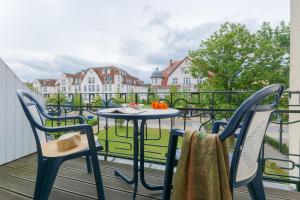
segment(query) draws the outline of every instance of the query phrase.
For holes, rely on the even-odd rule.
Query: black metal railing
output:
[[[99,139],[102,143],[104,147],[102,154],[105,160],[109,157],[116,157],[130,159],[132,154],[132,135],[131,126],[129,121],[112,120],[97,117],[97,110],[105,108],[119,106],[124,103],[133,102],[144,104],[149,106],[153,100],[166,102],[171,108],[175,108],[181,111],[180,117],[167,120],[158,120],[148,122],[145,132],[145,159],[147,162],[165,164],[165,155],[167,151],[168,133],[174,126],[186,129],[210,130],[211,124],[216,120],[227,120],[241,103],[254,92],[230,91],[211,91],[207,92],[191,92],[161,93],[99,93],[77,94],[46,94],[46,106],[50,114],[61,116],[73,115],[78,114],[84,116],[87,120],[94,128],[94,132],[98,132]],[[300,174],[299,154],[289,153],[288,138],[287,126],[291,124],[300,123],[300,120],[292,121],[288,121],[288,115],[293,114],[300,115],[300,104],[290,105],[288,103],[289,98],[293,95],[298,95],[300,100],[300,91],[285,91],[278,108],[273,114],[269,127],[272,134],[265,137],[264,143],[262,149],[262,157],[263,163],[262,168],[265,180],[283,183],[295,184],[298,191],[300,191],[300,177],[291,175],[289,172],[293,170]],[[54,122],[48,122],[48,126],[64,125],[70,123],[75,124],[77,121],[68,121],[64,120],[55,125]]]

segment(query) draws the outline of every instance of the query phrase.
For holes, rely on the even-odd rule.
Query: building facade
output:
[[[74,93],[82,93],[84,98],[84,99],[88,99],[88,94],[97,93],[108,93],[110,97],[114,93],[134,93],[147,92],[148,88],[143,81],[127,73],[126,71],[114,66],[107,66],[103,67],[97,67],[89,68],[80,72],[73,74],[68,73],[64,73],[60,76],[58,80],[53,80],[51,90],[48,85],[46,89],[44,88],[46,82],[39,79],[33,82],[33,86],[35,90],[42,94],[49,94],[59,92],[67,94]]]
[[[83,78],[85,74],[85,71],[83,71],[73,74],[67,73],[63,73],[59,78],[56,85],[58,89],[58,92],[65,93],[80,93],[81,91],[81,83]]]
[[[188,70],[191,60],[188,56],[182,60],[176,61],[170,60],[168,65],[164,70],[160,71],[157,68],[156,71],[152,73],[151,78],[151,87],[154,92],[169,92],[170,88],[175,86],[179,91],[188,91],[192,92],[197,91],[197,86],[202,83],[202,79],[196,79],[192,77],[190,73],[188,73]]]
[[[57,80],[55,79],[37,79],[32,82],[33,90],[41,94],[49,94],[58,92],[57,84]]]

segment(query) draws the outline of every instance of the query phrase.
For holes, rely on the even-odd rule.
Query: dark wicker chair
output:
[[[221,141],[223,141],[230,136],[235,134],[236,130],[240,128],[239,132],[236,136],[237,140],[231,160],[230,171],[230,177],[229,182],[232,194],[233,194],[233,189],[239,187],[247,185],[250,195],[253,200],[261,200],[266,199],[262,181],[261,162],[260,153],[263,140],[272,113],[278,104],[285,86],[278,84],[274,84],[259,90],[242,103],[232,116],[224,129],[219,135]],[[174,168],[176,161],[177,146],[178,136],[182,137],[185,132],[185,130],[173,129],[170,134],[169,145],[165,175],[163,198],[165,200],[170,199]],[[225,124],[222,122],[214,122],[212,129],[212,133],[218,133],[220,126]]]
[[[97,154],[102,148],[99,143],[95,143],[92,127],[88,124],[84,124],[84,118],[80,116],[74,116],[54,118],[47,114],[45,110],[39,102],[31,95],[25,91],[21,90],[17,90],[17,95],[26,116],[29,121],[32,128],[36,143],[38,162],[38,166],[35,189],[33,200],[47,200],[49,196],[56,177],[60,166],[64,161],[84,156],[86,157],[88,172],[91,173],[93,168],[95,179],[98,196],[98,199],[104,199],[104,193],[102,180],[98,158]],[[51,138],[49,133],[62,132],[79,131],[83,135],[79,135],[87,141],[86,147],[75,152],[66,153],[59,155],[51,154],[51,149],[49,150],[50,154],[46,152],[48,144],[52,142],[46,142]],[[80,121],[79,125],[55,127],[45,127],[43,118],[54,120],[66,120],[71,119]],[[90,166],[92,161],[92,167]]]

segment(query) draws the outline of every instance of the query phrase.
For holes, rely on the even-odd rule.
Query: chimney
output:
[[[171,64],[172,66],[173,61],[171,58],[169,61],[170,66]]]

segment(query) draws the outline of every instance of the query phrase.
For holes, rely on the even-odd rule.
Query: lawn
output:
[[[108,152],[112,155],[123,156],[127,157],[132,158],[133,150],[133,127],[131,126],[128,127],[128,139],[126,136],[126,127],[118,127],[115,133],[115,125],[108,128],[107,138],[106,135],[106,130],[102,130],[98,133],[98,137],[101,143],[104,148],[103,152],[107,151],[106,150],[105,143],[106,137],[108,142]],[[161,129],[161,134],[159,134],[159,130],[155,128],[148,128],[147,131],[148,140],[145,140],[145,158],[149,160],[160,161],[164,161],[167,150],[170,130],[166,129]],[[74,125],[74,120],[67,120],[66,122],[63,120],[59,122],[55,121],[46,120],[46,126],[55,127],[59,125],[62,126],[70,125]],[[97,124],[97,119],[87,122],[90,124]],[[53,133],[54,137],[57,138],[62,134],[60,133]],[[181,139],[179,139],[178,146],[182,145],[181,144]],[[75,123],[78,124],[78,122]]]
[[[108,128],[107,136],[108,144],[108,152],[113,154],[132,157],[133,149],[133,127],[128,126],[128,135],[126,135],[126,127],[118,127],[116,132],[115,126],[111,126],[113,127]],[[147,131],[148,140],[145,140],[145,157],[150,160],[161,161],[165,160],[165,156],[167,152],[168,143],[170,130],[166,129],[161,129],[161,134],[159,134],[159,130],[155,128],[148,128]],[[99,132],[98,136],[103,146],[106,138],[106,129]],[[181,140],[179,140],[178,145],[181,146]]]

